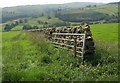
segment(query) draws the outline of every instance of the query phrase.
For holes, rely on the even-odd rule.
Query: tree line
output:
[[[25,25],[23,26],[23,30],[27,30],[34,29],[39,29],[39,27],[37,26]]]
[[[6,24],[4,28],[4,31],[9,31],[13,28],[17,26],[22,23],[27,23],[29,21],[26,19],[20,19],[20,20],[10,23]]]
[[[97,12],[89,12],[91,13],[85,12],[87,13],[78,13],[70,14],[66,14],[56,13],[56,15],[55,16],[60,19],[64,21],[71,22],[94,22],[104,20],[106,22],[110,23],[114,23],[118,22],[117,18],[118,20],[118,16],[115,14],[111,16],[110,15]]]

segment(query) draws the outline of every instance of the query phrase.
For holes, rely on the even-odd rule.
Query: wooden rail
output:
[[[65,47],[69,49],[69,50],[74,52],[74,56],[76,57],[77,56],[82,58],[82,63],[84,63],[84,56],[85,50],[84,52],[85,46],[85,44],[86,32],[84,34],[70,33],[52,33],[52,36],[53,42],[56,48],[57,47],[61,48]],[[77,46],[77,44],[79,44],[82,43],[82,45],[81,46]],[[80,56],[77,55],[78,53],[79,55]]]
[[[73,36],[83,36],[84,34],[71,33],[51,33],[54,35],[60,35]]]

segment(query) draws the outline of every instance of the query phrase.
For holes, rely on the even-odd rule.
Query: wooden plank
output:
[[[84,36],[84,34],[71,33],[51,33],[54,35],[62,35],[75,36]]]
[[[61,40],[74,42],[74,39],[70,39],[60,38],[51,38],[54,40]],[[79,43],[83,42],[82,38],[81,40],[77,40],[78,44]]]
[[[76,51],[76,53],[81,54],[83,53],[80,51]],[[75,51],[71,49],[70,51],[74,52]]]
[[[77,53],[82,54],[82,52],[78,51],[76,51]]]
[[[83,45],[82,48],[83,46],[82,53],[82,64],[84,64],[84,55],[85,51],[84,53],[85,46],[86,34],[86,30],[85,32],[83,41]]]
[[[62,45],[62,44],[72,48],[75,47],[73,45],[69,45],[61,43],[53,42],[53,44]],[[81,47],[77,47],[76,45],[76,49],[84,49]]]
[[[73,48],[75,46],[73,45],[69,45],[61,43],[53,42],[55,44],[63,46],[62,45],[64,46]]]
[[[69,41],[73,42],[74,40],[75,39],[71,39],[59,38],[53,38],[55,41],[55,39],[60,40]]]
[[[84,49],[81,47],[75,47],[78,49]]]
[[[76,58],[76,46],[77,42],[76,39],[78,38],[74,38],[74,55]]]
[[[75,55],[80,58],[83,56]]]
[[[57,45],[53,45],[57,48],[64,48],[62,47]]]

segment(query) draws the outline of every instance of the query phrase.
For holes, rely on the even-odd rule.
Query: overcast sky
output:
[[[0,0],[0,7],[7,7],[14,6],[25,5],[29,5],[42,4],[59,4],[73,2],[95,2],[100,3],[98,2],[106,3],[113,2],[117,2],[120,0]]]

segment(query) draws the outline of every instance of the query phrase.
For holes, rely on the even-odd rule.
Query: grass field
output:
[[[97,25],[91,25],[91,30],[93,34],[93,37],[95,41],[95,52],[94,59],[90,60],[89,60],[84,64],[86,65],[81,65],[80,60],[81,59],[74,58],[72,54],[66,50],[54,48],[54,46],[48,41],[44,38],[42,34],[38,33],[32,33],[16,31],[7,32],[3,32],[2,34],[3,44],[2,42],[3,64],[3,71],[2,73],[3,77],[3,81],[7,80],[22,81],[26,81],[37,80],[35,81],[44,80],[63,81],[69,81],[67,80],[78,81],[117,81],[118,77],[118,51],[118,45],[117,34],[118,36],[117,27],[118,29],[117,24],[101,24]]]
[[[107,14],[112,15],[118,12],[118,5],[114,4],[110,4],[106,5],[102,5],[95,8],[92,8],[92,10],[102,13],[103,13]]]
[[[114,4],[109,4],[105,5],[102,5],[94,7],[86,8],[84,8],[84,10],[79,9],[81,8],[73,9],[61,12],[64,14],[69,14],[80,13],[84,13],[97,12],[110,15],[114,15],[116,13],[117,15],[118,9],[118,5]]]
[[[47,19],[49,18],[46,16],[41,16],[43,17],[34,18],[30,17],[32,18],[27,18],[28,22],[26,23],[18,23],[20,24],[11,29],[13,31],[23,30],[22,29],[24,25],[38,26],[39,28],[44,27],[42,26],[46,24],[38,24],[38,20],[42,21],[43,22],[47,22],[52,25],[56,24],[57,23],[61,23],[65,22],[55,17],[51,17],[51,19]],[[14,22],[17,20],[12,20],[14,21],[9,21],[5,23],[2,24],[2,31],[4,31],[4,28],[6,24],[16,23]],[[17,19],[18,22],[20,19]]]
[[[11,29],[11,31],[19,31],[23,30],[23,26],[19,26],[21,25],[17,26]]]
[[[113,41],[116,42],[118,41],[118,23],[112,23],[110,24],[101,24],[91,25],[91,30],[93,34],[94,39],[99,40],[103,40],[113,42]]]

